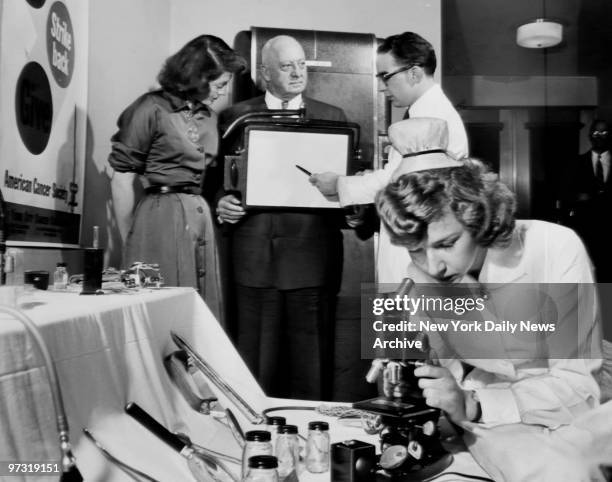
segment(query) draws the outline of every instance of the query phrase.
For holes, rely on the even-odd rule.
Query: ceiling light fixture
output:
[[[547,48],[557,45],[562,41],[563,35],[563,28],[562,24],[546,18],[539,18],[527,23],[519,26],[517,30],[516,41],[518,45],[527,48]]]

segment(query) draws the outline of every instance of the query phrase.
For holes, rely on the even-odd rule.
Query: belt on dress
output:
[[[153,185],[145,188],[145,194],[163,194],[178,193],[197,194],[197,195],[201,194],[201,190],[199,186],[191,185]]]

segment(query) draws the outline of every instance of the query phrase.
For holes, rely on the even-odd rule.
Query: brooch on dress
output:
[[[200,133],[194,116],[194,112],[195,106],[190,100],[186,102],[187,109],[181,111],[181,113],[187,121],[187,136],[190,141],[197,144],[200,137]]]

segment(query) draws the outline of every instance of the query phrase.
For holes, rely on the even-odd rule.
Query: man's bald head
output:
[[[266,83],[266,87],[273,95],[284,100],[289,100],[302,92],[306,88],[307,80],[307,73],[304,50],[297,40],[291,36],[281,35],[272,38],[266,42],[262,49],[262,75]]]
[[[269,65],[273,62],[278,61],[279,55],[284,52],[289,51],[301,54],[301,57],[304,57],[304,52],[300,43],[293,37],[286,35],[279,35],[268,40],[264,45],[262,49],[262,65]]]

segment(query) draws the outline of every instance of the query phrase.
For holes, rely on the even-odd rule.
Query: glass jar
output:
[[[313,421],[308,424],[309,431],[306,446],[306,469],[312,473],[320,473],[328,471],[330,466],[330,446],[329,427],[328,423],[320,421]]]
[[[53,290],[66,290],[68,285],[68,275],[66,267],[66,263],[62,262],[58,262],[55,269],[53,277]]]
[[[6,285],[24,286],[24,253],[22,249],[16,248],[8,248],[4,256],[4,271],[6,275]]]
[[[248,458],[248,472],[246,476],[243,480],[245,482],[279,482],[279,477],[277,471],[278,463],[276,457],[268,455],[259,455]]]
[[[266,417],[266,421],[267,429],[271,434],[271,442],[274,451],[276,445],[276,441],[278,430],[281,426],[286,425],[286,421],[285,417],[277,416],[270,416]]]
[[[243,449],[242,466],[242,478],[246,477],[249,468],[248,464],[249,458],[259,455],[268,455],[272,456],[273,452],[271,442],[271,436],[270,432],[262,430],[246,431],[245,438],[245,444]]]
[[[274,451],[278,461],[278,471],[279,477],[283,478],[288,477],[293,471],[297,475],[299,460],[299,449],[298,430],[296,425],[284,425],[279,427],[279,430]]]

